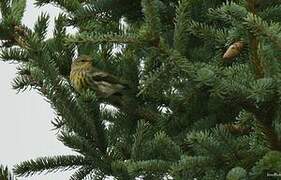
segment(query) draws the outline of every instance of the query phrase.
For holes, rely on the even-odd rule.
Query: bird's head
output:
[[[92,64],[92,58],[90,56],[86,55],[81,55],[72,62],[72,66],[73,70],[75,68],[83,68],[88,66],[89,68]]]

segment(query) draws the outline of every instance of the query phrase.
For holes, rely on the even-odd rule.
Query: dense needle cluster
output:
[[[63,13],[56,17],[53,37],[46,39],[49,17],[46,13],[39,16],[33,29],[25,27],[22,23],[26,0],[0,0],[1,19],[0,26],[1,60],[18,62],[18,73],[12,86],[19,91],[25,90],[29,87],[37,91],[48,100],[57,115],[52,123],[58,131],[58,140],[78,153],[74,155],[63,155],[51,157],[42,157],[21,162],[13,168],[13,173],[19,176],[30,176],[38,173],[74,169],[75,173],[71,176],[70,180],[104,179],[109,176],[123,180],[139,178],[147,180],[168,179],[232,180],[241,179],[278,179],[281,173],[281,52],[281,2],[277,0],[224,0],[136,0],[132,1],[126,0],[34,0],[37,6],[52,4],[62,9]],[[77,28],[77,34],[70,34],[66,31],[67,27]]]

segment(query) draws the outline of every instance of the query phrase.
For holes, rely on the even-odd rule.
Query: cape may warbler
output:
[[[100,70],[94,67],[92,63],[92,58],[86,55],[82,55],[75,59],[72,63],[71,67],[70,78],[73,88],[80,93],[84,91],[85,90],[90,89],[95,91],[97,97],[101,97],[106,98],[113,95],[121,95],[122,90],[127,86],[119,80],[114,76],[106,72]]]

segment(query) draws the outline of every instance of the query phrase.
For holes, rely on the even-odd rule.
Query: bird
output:
[[[126,83],[124,82],[123,82],[113,75],[107,72],[101,70],[93,66],[93,61],[91,57],[87,55],[81,55],[78,57],[72,62],[70,74],[70,80],[73,87],[80,94],[89,89],[94,91],[97,97],[104,98],[108,98],[112,96],[122,96],[122,91],[126,89],[128,87]]]

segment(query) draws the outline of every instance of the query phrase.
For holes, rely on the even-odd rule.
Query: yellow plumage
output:
[[[106,98],[113,95],[121,95],[122,90],[124,89],[126,85],[119,80],[114,76],[106,72],[100,70],[94,67],[93,68],[91,56],[83,55],[73,61],[71,68],[70,77],[71,82],[74,89],[80,93],[88,89],[94,90],[97,96]]]

